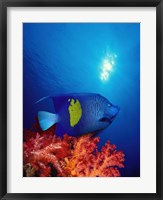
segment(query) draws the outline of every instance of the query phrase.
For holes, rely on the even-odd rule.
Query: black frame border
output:
[[[0,199],[7,200],[11,199],[13,200],[20,199],[25,200],[32,199],[32,200],[40,198],[41,199],[54,199],[58,200],[69,199],[90,199],[105,199],[124,200],[126,199],[135,200],[139,199],[140,200],[146,199],[151,200],[163,200],[163,172],[162,174],[163,166],[163,139],[162,135],[163,129],[163,86],[163,39],[163,0],[96,0],[0,0]],[[103,193],[105,194],[97,193],[59,193],[55,194],[27,193],[7,193],[7,8],[10,7],[60,7],[58,6],[65,7],[156,7],[156,36],[157,34],[156,43],[156,154],[157,152],[156,159],[156,194],[145,193],[139,194],[141,193],[117,193],[119,194],[111,193]]]

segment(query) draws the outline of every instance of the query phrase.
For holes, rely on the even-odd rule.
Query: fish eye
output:
[[[109,102],[108,106],[110,107],[111,105]]]

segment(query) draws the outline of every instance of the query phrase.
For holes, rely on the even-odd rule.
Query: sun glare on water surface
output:
[[[117,55],[112,55],[114,56],[109,55],[108,58],[105,58],[102,63],[101,69],[100,78],[102,81],[107,81],[109,78],[110,74],[113,70],[115,63],[115,57],[116,59]]]

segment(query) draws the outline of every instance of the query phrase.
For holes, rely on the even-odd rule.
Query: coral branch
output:
[[[26,130],[24,133],[23,154],[24,168],[25,176],[59,176],[82,177],[107,177],[120,176],[119,168],[123,168],[124,156],[123,151],[117,151],[115,145],[111,145],[109,141],[102,147],[101,151],[98,151],[97,143],[98,144],[100,140],[99,138],[93,138],[91,134],[81,136],[77,138],[69,136],[66,133],[63,138],[64,139],[55,136],[55,127],[53,127],[48,130],[44,132],[37,128],[37,124],[30,130]]]

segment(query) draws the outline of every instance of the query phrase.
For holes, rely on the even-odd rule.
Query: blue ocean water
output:
[[[140,176],[140,24],[138,23],[24,23],[23,26],[23,124],[24,128],[30,128],[35,121],[39,109],[43,110],[52,111],[53,107],[51,101],[36,106],[35,102],[45,96],[65,93],[82,92],[89,92],[98,93],[104,96],[114,104],[120,106],[120,112],[116,118],[110,126],[99,134],[101,140],[100,147],[109,139],[112,144],[116,144],[117,148],[125,153],[125,168],[121,170],[121,175],[125,177],[136,177]]]

